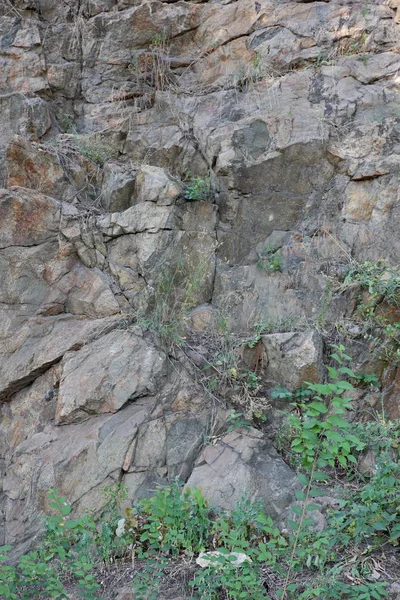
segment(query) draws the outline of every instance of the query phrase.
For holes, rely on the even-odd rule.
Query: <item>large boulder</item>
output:
[[[236,429],[221,438],[213,445],[207,446],[196,461],[196,465],[187,483],[188,487],[199,487],[204,495],[210,499],[211,504],[228,509],[234,509],[238,502],[245,496],[252,500],[261,499],[266,513],[281,521],[285,516],[288,508],[294,499],[294,492],[297,486],[297,479],[295,474],[281,458],[272,445],[259,430],[252,429],[246,430]]]

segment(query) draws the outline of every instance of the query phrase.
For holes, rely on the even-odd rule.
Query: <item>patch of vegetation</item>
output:
[[[386,259],[381,259],[376,262],[366,261],[355,266],[348,271],[344,281],[344,288],[350,283],[359,283],[362,288],[368,290],[371,297],[371,304],[376,306],[380,301],[384,300],[389,304],[398,306],[400,303],[400,269],[390,265]]]
[[[132,588],[135,600],[156,600],[160,583],[167,580],[173,564],[174,579],[179,570],[183,594],[189,592],[194,599],[205,600],[308,600],[320,598],[326,600],[379,600],[388,596],[384,570],[376,558],[385,548],[385,554],[398,546],[400,537],[399,423],[380,422],[353,425],[346,420],[346,411],[351,407],[346,395],[351,386],[346,377],[354,375],[346,364],[349,360],[342,347],[338,347],[332,359],[338,364],[329,368],[330,380],[327,384],[307,384],[301,413],[293,418],[293,449],[301,456],[302,467],[298,475],[299,483],[288,531],[282,530],[264,512],[260,502],[252,502],[244,496],[232,512],[212,508],[199,489],[182,488],[178,483],[159,488],[152,497],[138,501],[134,507],[121,514],[117,506],[124,497],[124,490],[119,486],[108,490],[108,504],[98,521],[91,515],[71,518],[71,506],[53,490],[49,494],[53,514],[45,518],[46,532],[40,546],[23,557],[15,567],[6,563],[9,547],[3,547],[0,562],[0,595],[7,600],[38,598],[67,599],[72,591],[85,600],[103,599],[106,592],[101,585],[105,570],[99,573],[98,566],[135,561]],[[316,531],[313,514],[322,509],[318,499],[327,494],[326,482],[341,471],[355,469],[358,454],[368,444],[380,449],[374,474],[361,480],[360,486],[345,486],[336,508],[327,511],[325,529]],[[210,565],[201,568],[195,562],[200,553],[205,553]],[[243,415],[232,414],[231,425],[243,427]],[[236,566],[237,553],[245,560]]]
[[[77,134],[77,126],[75,122],[74,115],[73,115],[69,113],[64,113],[59,119],[59,123],[61,127],[65,133],[76,134]]]
[[[198,302],[198,297],[204,283],[204,279],[208,271],[207,259],[197,256],[196,264],[192,264],[183,258],[175,265],[162,271],[154,283],[154,291],[150,309],[146,313],[138,315],[138,324],[143,328],[148,329],[157,335],[164,348],[170,351],[176,346],[181,346],[183,342],[183,335],[185,330],[187,317],[189,310],[195,307]]]
[[[184,199],[192,201],[205,201],[211,198],[211,185],[210,178],[193,177],[189,175],[184,182]]]
[[[72,582],[79,597],[88,600],[100,599],[99,592],[101,586],[93,574],[97,566],[113,562],[117,556],[126,554],[127,550],[124,542],[115,535],[119,514],[118,505],[126,494],[125,490],[120,486],[105,489],[107,501],[101,516],[98,520],[90,513],[77,518],[71,518],[72,506],[54,490],[50,490],[48,494],[49,505],[53,513],[45,518],[45,532],[43,540],[30,552],[24,555],[16,565],[9,564],[8,557],[11,547],[7,546],[0,547],[0,597],[6,600],[30,600],[34,598],[65,600],[69,598],[68,586]]]
[[[201,600],[243,600],[308,600],[319,598],[326,600],[378,600],[387,597],[385,573],[375,556],[398,546],[400,539],[400,473],[399,454],[400,424],[386,421],[353,425],[345,417],[352,404],[346,394],[354,388],[348,378],[355,380],[356,376],[347,365],[350,359],[342,346],[337,346],[332,356],[335,366],[328,366],[329,380],[326,384],[305,384],[297,394],[297,411],[290,419],[292,449],[300,458],[299,483],[288,531],[283,531],[264,513],[260,502],[253,503],[244,496],[232,512],[212,508],[199,489],[182,488],[178,483],[159,488],[151,498],[141,500],[123,515],[117,510],[125,492],[120,486],[108,489],[108,502],[100,518],[96,520],[92,514],[71,518],[72,507],[52,489],[49,496],[53,514],[45,518],[46,532],[41,544],[25,556],[14,566],[7,563],[8,546],[1,549],[0,595],[7,600],[39,598],[67,599],[70,591],[87,600],[101,599],[103,592],[99,578],[98,565],[134,560],[133,597],[137,600],[156,600],[161,581],[168,579],[169,566],[179,561],[183,588],[191,590],[191,597]],[[345,486],[336,507],[326,512],[326,524],[323,530],[316,530],[313,513],[323,510],[318,498],[332,492],[326,487],[332,474],[336,477],[356,472],[357,457],[368,446],[376,449],[376,467],[372,475],[361,478],[358,485]],[[229,424],[231,428],[247,426],[242,414],[232,413]],[[202,568],[194,562],[201,552],[210,563]],[[236,564],[239,552],[244,562]]]
[[[93,135],[82,135],[74,134],[73,138],[80,153],[90,161],[98,165],[103,166],[107,160],[115,157],[115,153],[108,143],[97,136]]]
[[[252,334],[251,338],[247,340],[247,344],[249,348],[254,348],[258,343],[260,341],[263,334],[278,332],[291,331],[295,327],[297,323],[297,319],[291,317],[287,317],[272,321],[267,319],[255,322],[253,328],[254,333]]]
[[[260,254],[260,259],[257,263],[257,267],[261,270],[271,273],[276,272],[282,272],[284,267],[284,261],[281,252],[270,247],[271,246],[266,245],[262,250]]]
[[[341,287],[342,291],[357,283],[363,292],[359,299],[355,315],[359,322],[360,335],[369,340],[371,345],[384,361],[393,364],[399,363],[400,357],[400,323],[397,312],[400,308],[400,267],[390,265],[387,260],[381,259],[376,262],[366,261],[350,268]]]

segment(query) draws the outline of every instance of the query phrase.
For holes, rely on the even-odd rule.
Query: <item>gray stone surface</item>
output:
[[[172,352],[167,370],[158,369],[158,344],[127,329],[139,314],[149,316],[156,305],[159,277],[173,277],[176,310],[192,311],[193,328],[205,332],[209,314],[220,316],[226,330],[247,336],[257,322],[285,332],[263,337],[265,371],[259,374],[289,387],[321,376],[321,342],[311,330],[352,318],[359,290],[341,294],[332,279],[343,276],[351,261],[386,259],[399,264],[399,73],[400,22],[398,1],[368,2],[367,11],[347,2],[277,2],[273,0],[225,2],[168,2],[20,0],[16,3],[0,2],[0,186],[0,242],[0,388],[1,408],[0,439],[2,474],[0,542],[28,544],[37,529],[33,518],[45,508],[45,489],[54,485],[75,503],[75,511],[102,506],[101,488],[116,479],[126,479],[130,501],[172,476],[202,480],[217,502],[231,504],[244,487],[263,497],[271,513],[280,515],[292,497],[293,475],[257,432],[234,434],[206,449],[191,476],[194,461],[215,417],[207,395],[194,386]],[[184,201],[179,181],[210,178],[212,193],[208,201]],[[390,368],[385,376],[384,405],[392,418],[399,415],[398,369]],[[281,253],[282,269],[272,273],[258,265],[266,246]],[[374,363],[358,339],[353,348],[359,363]],[[217,481],[210,465],[215,463],[223,470]],[[279,476],[286,486],[277,490]],[[116,348],[117,364],[109,353]]]
[[[244,496],[253,500],[260,499],[267,514],[281,522],[286,515],[287,510],[294,499],[294,492],[298,484],[296,476],[292,470],[286,465],[273,447],[270,441],[265,438],[261,432],[254,429],[247,430],[235,429],[220,439],[213,445],[205,448],[198,459],[195,467],[187,483],[191,487],[199,487],[205,496],[210,499],[211,504],[232,510]]]

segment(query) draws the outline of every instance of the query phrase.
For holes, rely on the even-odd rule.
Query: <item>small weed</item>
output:
[[[345,278],[343,286],[345,290],[349,283],[359,283],[362,288],[367,290],[371,297],[371,305],[383,299],[390,304],[395,305],[400,305],[400,269],[390,265],[386,259],[381,259],[374,263],[367,261],[357,265],[349,270]]]
[[[284,263],[282,255],[279,250],[275,250],[266,245],[263,249],[260,255],[260,259],[257,263],[257,267],[261,270],[266,271],[270,273],[283,271]]]
[[[362,336],[370,341],[370,345],[383,361],[392,364],[398,363],[400,359],[400,322],[395,322],[396,312],[400,306],[400,267],[390,265],[387,260],[381,259],[374,263],[367,261],[349,269],[341,288],[342,292],[357,283],[363,292],[359,299],[354,318],[359,319],[358,327]]]
[[[59,120],[59,123],[61,127],[65,133],[76,134],[77,134],[77,126],[75,122],[74,117],[73,115],[65,112]]]
[[[88,159],[88,160],[101,166],[110,159],[114,157],[115,153],[106,142],[95,136],[74,135],[73,138],[80,153]]]
[[[244,417],[243,413],[238,413],[234,411],[231,411],[227,418],[228,427],[226,432],[230,432],[238,428],[249,429],[251,425],[248,420]]]
[[[210,178],[190,177],[184,183],[184,199],[192,201],[205,201],[211,198],[211,187]]]
[[[196,264],[192,265],[183,257],[176,265],[164,270],[158,277],[155,283],[152,304],[145,314],[138,314],[138,324],[143,328],[148,329],[158,336],[163,346],[170,350],[176,345],[180,346],[183,342],[183,334],[185,329],[187,314],[197,303],[198,296],[201,290],[208,267],[206,260],[199,256]]]

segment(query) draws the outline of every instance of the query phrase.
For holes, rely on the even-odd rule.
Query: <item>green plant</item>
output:
[[[230,432],[238,428],[249,429],[250,425],[249,421],[244,417],[243,413],[238,413],[232,410],[227,417],[227,421],[228,425],[227,432]]]
[[[336,351],[330,356],[337,364],[336,368],[327,366],[331,382],[323,384],[317,384],[307,383],[308,389],[314,393],[310,401],[300,403],[301,415],[292,415],[290,422],[295,434],[291,447],[294,452],[301,455],[301,464],[309,475],[299,474],[299,479],[304,489],[296,493],[296,497],[303,505],[292,507],[293,512],[299,517],[299,521],[291,521],[291,525],[294,530],[290,563],[283,587],[282,600],[287,598],[292,572],[294,568],[300,540],[303,535],[304,527],[313,525],[313,519],[307,516],[308,512],[318,509],[318,505],[313,504],[310,499],[317,497],[321,492],[313,487],[314,482],[325,481],[329,478],[323,469],[327,467],[334,467],[338,464],[345,469],[351,463],[357,463],[355,452],[363,449],[364,445],[353,433],[349,433],[350,424],[343,416],[347,410],[351,408],[351,400],[343,394],[347,391],[352,390],[354,386],[342,377],[355,377],[354,373],[344,364],[352,359],[346,354],[343,346],[332,346]]]
[[[6,564],[0,565],[0,592],[8,599],[20,598],[24,600],[36,597],[56,598],[60,600],[67,599],[68,595],[62,580],[66,577],[73,578],[76,582],[78,592],[80,597],[86,600],[93,600],[97,597],[97,591],[100,587],[93,575],[94,559],[93,534],[96,529],[95,523],[90,516],[73,519],[69,518],[72,508],[55,490],[50,490],[49,494],[50,506],[54,511],[53,515],[46,517],[46,533],[42,544],[36,549],[23,556],[17,565],[12,567]],[[0,559],[5,562],[10,547],[3,547],[3,554]]]
[[[370,305],[376,307],[377,303],[383,299],[390,304],[398,305],[400,302],[399,290],[400,292],[400,272],[399,267],[391,266],[386,259],[381,259],[376,262],[366,261],[363,263],[357,263],[353,268],[349,269],[345,278],[343,287],[346,288],[348,284],[356,282],[371,295]]]
[[[400,359],[400,325],[395,321],[397,308],[400,304],[400,272],[399,267],[390,265],[387,260],[380,259],[376,262],[366,261],[362,263],[357,263],[349,269],[342,285],[342,291],[357,283],[363,292],[360,296],[355,315],[359,319],[358,328],[363,338],[369,340],[379,358],[388,363],[397,363]]]
[[[101,140],[100,136],[92,135],[82,135],[74,134],[73,139],[79,152],[90,161],[102,167],[106,161],[115,156],[115,153],[108,142]]]
[[[271,393],[271,397],[274,399],[279,399],[292,400],[292,406],[296,407],[299,403],[300,404],[313,395],[313,390],[309,388],[306,384],[302,384],[300,387],[296,388],[293,392],[279,385],[274,387]]]
[[[165,554],[175,555],[181,552],[201,552],[205,547],[210,524],[208,502],[197,488],[187,488],[181,491],[180,485],[176,484],[171,486],[161,487],[153,497],[141,500],[136,509],[141,514],[145,516],[145,521],[141,528],[141,534],[136,542],[140,557],[146,557],[161,552]],[[181,527],[184,522],[186,527]]]
[[[358,373],[355,377],[356,380],[359,385],[371,388],[379,388],[380,386],[380,381],[376,374],[372,373]]]
[[[68,133],[77,134],[77,126],[74,119],[74,115],[68,113],[64,113],[59,120],[60,125],[64,132]]]
[[[195,257],[196,262],[192,264],[191,257],[186,257],[181,259],[174,265],[160,273],[155,282],[153,297],[146,310],[138,313],[138,324],[143,328],[151,330],[159,339],[162,346],[169,350],[176,346],[181,346],[183,342],[183,337],[188,311],[197,304],[208,268],[207,259],[200,254]]]
[[[315,394],[310,402],[298,404],[302,410],[302,416],[292,416],[291,425],[299,431],[292,443],[292,449],[302,455],[302,461],[304,468],[313,465],[318,468],[333,467],[338,463],[344,468],[348,467],[349,462],[357,463],[353,451],[362,449],[363,445],[357,437],[347,432],[350,425],[343,416],[347,410],[352,408],[351,399],[345,396],[345,392],[353,389],[353,385],[347,380],[341,378],[344,376],[356,378],[355,374],[344,363],[352,359],[344,353],[344,346],[333,346],[337,350],[330,357],[337,362],[337,368],[327,366],[331,382],[323,384],[307,384],[308,389]]]
[[[208,200],[211,196],[211,185],[210,178],[193,177],[189,177],[184,183],[184,199],[192,201],[204,201]]]
[[[376,462],[376,472],[367,483],[362,486],[350,499],[342,502],[341,510],[335,514],[334,527],[343,533],[342,543],[350,543],[359,545],[364,541],[374,544],[382,542],[382,536],[388,539],[391,544],[398,545],[400,540],[400,465],[394,461],[389,452],[377,456]]]
[[[282,272],[284,265],[283,257],[279,250],[275,250],[267,245],[263,249],[260,254],[260,259],[257,263],[257,267],[262,270],[270,273],[277,272]]]

